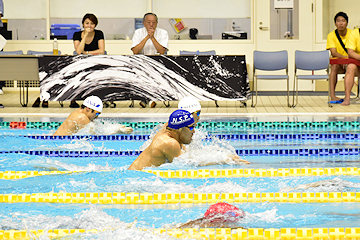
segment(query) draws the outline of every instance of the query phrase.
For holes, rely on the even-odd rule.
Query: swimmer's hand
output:
[[[238,155],[229,155],[228,157],[233,161],[237,163],[238,163],[250,164],[251,163],[245,160],[241,159],[240,158]]]
[[[120,133],[129,134],[133,132],[133,129],[131,127],[127,127],[123,125],[121,125],[117,133]]]

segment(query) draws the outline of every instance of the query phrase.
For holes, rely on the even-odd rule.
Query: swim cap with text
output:
[[[179,109],[183,109],[189,111],[191,113],[195,113],[193,112],[199,111],[201,110],[201,106],[198,100],[195,98],[191,96],[183,98],[179,101],[178,106]]]
[[[168,123],[168,127],[172,128],[173,129],[179,129],[190,125],[194,123],[194,119],[191,113],[185,110],[182,110],[180,109],[175,111],[170,115]]]
[[[100,98],[96,96],[90,96],[88,97],[84,100],[83,105],[99,112],[102,112],[103,106],[103,104]]]

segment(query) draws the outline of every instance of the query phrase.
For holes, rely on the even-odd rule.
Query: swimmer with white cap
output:
[[[179,109],[183,109],[189,111],[193,115],[195,122],[196,125],[200,119],[201,107],[200,103],[195,97],[189,96],[184,98],[179,101],[178,106]],[[237,155],[228,155],[229,159],[230,159],[236,163],[247,164],[251,163],[247,161],[242,159]],[[206,164],[208,165],[212,165],[211,161]],[[227,162],[227,160],[223,160],[225,161],[226,164]]]
[[[137,158],[134,162],[130,165],[129,170],[141,170],[147,167],[155,166],[159,166],[163,164],[168,162],[172,162],[174,158],[180,156],[183,152],[183,144],[188,144],[192,141],[192,137],[195,132],[195,121],[191,113],[185,110],[177,109],[170,115],[166,129],[157,133],[150,144]]]
[[[201,106],[199,101],[195,98],[191,96],[189,96],[180,100],[178,104],[178,109],[183,109],[189,111],[193,116],[196,124],[200,119],[201,107]]]
[[[77,132],[99,116],[103,109],[103,104],[100,98],[96,96],[88,96],[84,101],[82,105],[78,109],[71,113],[65,121],[61,125],[54,134],[54,136],[62,135],[71,135]],[[132,128],[121,125],[116,133],[130,133],[134,130]]]

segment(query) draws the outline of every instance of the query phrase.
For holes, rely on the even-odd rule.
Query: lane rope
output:
[[[360,170],[356,167],[337,167],[335,168],[282,168],[276,169],[272,168],[268,169],[254,169],[248,168],[226,169],[209,169],[187,170],[143,170],[141,171],[154,174],[157,176],[165,178],[230,178],[253,177],[289,177],[312,176],[321,176],[326,175],[330,176],[339,175],[343,175],[360,176]]]
[[[155,235],[166,234],[176,238],[208,239],[290,239],[360,239],[360,229],[355,227],[345,228],[324,227],[322,228],[251,228],[245,229],[239,228],[235,229],[225,228],[187,228],[183,229],[175,228],[167,229],[163,228],[153,229],[137,229],[140,231],[146,231]],[[98,233],[112,231],[117,229],[108,229],[99,230],[97,229],[84,230],[86,229],[59,229],[45,230],[41,229],[37,230],[0,230],[0,239],[25,239],[25,240],[37,238],[37,239],[44,235],[49,237],[50,239],[66,237],[73,234]]]
[[[260,203],[267,202],[290,203],[329,203],[334,202],[338,203],[343,202],[360,202],[360,192],[270,192],[266,193],[254,192],[232,193],[153,193],[121,192],[79,193],[70,193],[60,192],[58,193],[35,193],[29,194],[25,193],[19,194],[0,194],[0,203],[54,203],[83,204],[121,204],[125,205],[132,204],[203,204],[213,204],[218,202],[239,203]]]
[[[360,168],[354,167],[337,167],[335,168],[280,168],[276,169],[272,168],[268,169],[255,169],[247,168],[225,169],[201,169],[195,170],[191,169],[185,170],[154,170],[150,169],[146,170],[140,170],[143,172],[150,173],[163,178],[177,178],[181,179],[206,178],[230,178],[253,177],[290,177],[313,176],[324,176],[322,175],[333,176],[337,175],[340,176],[344,175],[347,176],[360,176]],[[91,172],[93,171],[0,171],[0,179],[7,180],[21,179],[26,178],[39,176],[69,174]],[[112,171],[110,170],[100,170],[103,171]]]
[[[360,121],[323,121],[309,122],[311,121],[303,122],[295,122],[281,121],[267,122],[269,121],[261,122],[262,121],[256,122],[237,122],[221,121],[215,122],[209,121],[211,122],[199,122],[198,125],[200,127],[209,128],[225,128],[223,127],[232,128],[326,128],[324,127],[335,128],[343,127],[347,128],[352,127],[356,127],[360,126]],[[11,128],[15,129],[18,128],[22,129],[24,128],[47,129],[54,129],[59,127],[62,122],[0,122],[0,127]],[[148,122],[144,121],[142,122],[115,122],[137,129],[152,128],[164,122]]]
[[[235,149],[237,155],[242,156],[328,156],[351,155],[359,155],[360,151],[360,148],[313,148],[291,149]],[[68,151],[30,150],[22,150],[18,151],[0,151],[0,154],[24,154],[41,156],[50,157],[76,157],[80,158],[83,157],[118,157],[139,156],[142,151],[138,150],[114,151]]]
[[[310,134],[306,133],[292,134],[265,134],[260,133],[258,134],[211,134],[206,137],[206,140],[208,140],[212,137],[216,137],[220,139],[229,140],[241,141],[242,140],[247,141],[251,140],[256,141],[276,141],[280,140],[291,141],[297,140],[301,141],[312,140],[360,140],[360,133],[316,133]],[[100,141],[145,141],[149,139],[150,135],[146,134],[142,135],[83,135],[61,136],[56,136],[36,135],[34,136],[22,135],[22,137],[39,140],[77,140]]]

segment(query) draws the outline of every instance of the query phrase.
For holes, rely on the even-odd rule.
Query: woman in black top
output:
[[[104,35],[102,31],[94,29],[98,25],[98,20],[94,14],[87,13],[82,20],[84,31],[75,32],[73,36],[75,51],[79,54],[89,54],[96,55],[105,53],[105,46]]]
[[[77,54],[89,54],[96,55],[105,53],[105,46],[104,35],[102,31],[94,29],[98,23],[97,17],[93,14],[88,13],[83,17],[82,22],[84,30],[83,31],[75,32],[73,36],[74,47]],[[79,106],[74,99],[70,104],[70,108],[78,108]],[[105,106],[109,106],[106,103]],[[113,103],[114,107],[116,105]]]

